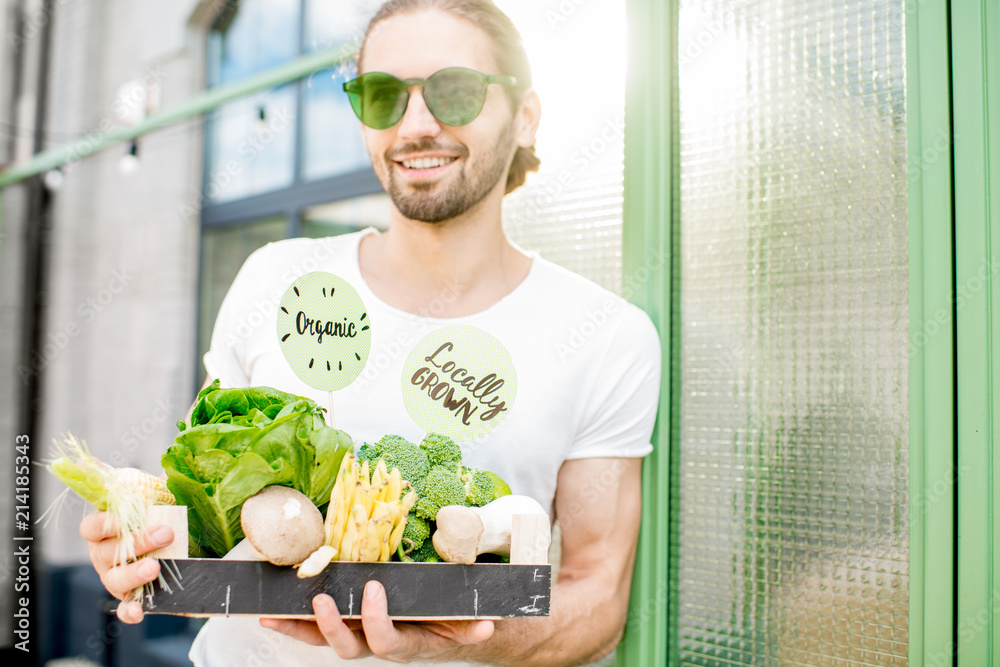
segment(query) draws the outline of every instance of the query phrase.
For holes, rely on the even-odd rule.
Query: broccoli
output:
[[[364,443],[358,450],[356,454],[356,459],[360,466],[365,460],[369,461],[370,468],[375,465],[382,454],[382,448],[379,444]]]
[[[382,459],[385,463],[387,471],[391,472],[393,468],[399,468],[402,479],[408,481],[418,493],[422,492],[424,480],[430,469],[430,464],[426,453],[417,445],[397,435],[387,435],[373,445],[366,443],[358,450],[357,459],[359,464],[368,459],[371,474],[373,474],[377,460]]]
[[[401,436],[390,434],[384,436],[374,445],[382,449],[390,445],[396,445],[403,444],[412,446],[413,444]]]
[[[439,508],[449,505],[465,505],[466,494],[464,484],[456,469],[440,466],[433,466],[424,480],[424,487],[422,491],[418,490],[419,497],[414,509],[417,516],[435,521]]]
[[[415,551],[421,547],[430,537],[430,527],[428,522],[411,511],[406,520],[406,524],[402,536],[405,552]]]
[[[490,471],[483,471],[490,476],[493,482],[493,499],[496,499],[506,495],[512,495],[511,487],[498,475]]]
[[[461,463],[462,455],[461,448],[449,437],[439,434],[427,434],[421,442],[420,446],[427,454],[431,465],[457,465]]]
[[[406,552],[404,548],[405,543],[401,543],[397,549],[396,555],[401,562],[440,562],[441,558],[437,553],[430,538],[425,539],[420,547]]]
[[[431,539],[426,539],[421,548],[416,550],[408,555],[413,562],[440,562],[441,560],[434,547]]]
[[[459,475],[463,482],[465,490],[465,504],[471,506],[480,507],[490,502],[494,499],[494,484],[493,479],[488,472],[477,469],[472,469],[461,466]]]

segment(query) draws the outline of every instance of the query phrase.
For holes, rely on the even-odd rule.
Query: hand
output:
[[[80,535],[88,541],[91,560],[105,588],[115,597],[122,601],[132,590],[157,579],[160,569],[159,562],[153,558],[146,558],[124,565],[118,562],[122,541],[117,537],[118,525],[116,519],[108,513],[100,512],[88,515],[80,524]],[[140,556],[170,544],[174,537],[173,532],[168,526],[150,526],[145,530],[135,534],[135,555]],[[124,623],[139,623],[143,617],[142,605],[135,600],[118,604],[117,617]]]
[[[261,618],[261,625],[312,645],[331,646],[342,659],[355,659],[373,655],[392,662],[406,663],[416,660],[433,660],[446,657],[465,646],[485,642],[493,635],[494,625],[492,621],[393,622],[388,615],[384,589],[379,582],[370,581],[366,584],[361,609],[361,620],[343,620],[332,598],[324,594],[313,597],[313,607],[316,617],[316,622],[283,619]]]

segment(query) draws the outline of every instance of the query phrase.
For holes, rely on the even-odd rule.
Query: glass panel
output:
[[[342,88],[343,83],[354,75],[353,71],[325,69],[317,72],[306,81],[304,129],[302,144],[304,178],[310,180],[370,168],[370,162],[361,137],[360,125]]]
[[[306,80],[303,142],[301,147],[303,158],[302,166],[305,179],[312,180],[369,168],[370,163],[361,138],[358,121],[342,88],[343,83],[355,75],[355,68],[352,62],[349,66],[318,71]],[[306,24],[303,49],[307,52],[330,48],[353,42],[359,44],[368,21],[378,8],[379,2],[330,2],[326,0],[305,0]]]
[[[374,194],[311,207],[303,212],[302,219],[301,236],[315,238],[338,235],[372,227],[384,230],[388,228],[391,203],[387,194]]]
[[[208,143],[208,171],[205,178],[205,199],[212,203],[220,203],[288,186],[294,180],[294,166],[296,83],[244,97],[216,109],[211,115]]]
[[[202,234],[202,246],[199,306],[198,359],[202,359],[209,346],[213,327],[223,300],[241,266],[250,254],[267,243],[285,238],[288,230],[287,220],[278,218],[259,221],[233,228],[205,229]],[[199,373],[204,373],[204,366],[199,363]]]
[[[674,491],[674,550],[669,564],[677,592],[671,651],[684,665],[905,665],[907,656],[908,560],[908,323],[904,25],[902,0],[830,3],[825,0],[682,0],[680,20],[680,225],[676,261],[680,312],[677,388],[679,457]]]
[[[299,50],[300,0],[240,0],[228,4],[221,14],[211,34],[210,85],[219,85],[240,80],[298,56]]]
[[[515,243],[586,277],[617,293],[622,291],[621,231],[626,34],[624,0],[607,0],[597,3],[566,3],[540,12],[538,5],[517,0],[498,0],[497,5],[513,19],[522,35],[532,68],[533,86],[538,92],[543,110],[537,140],[537,152],[542,162],[540,172],[529,175],[527,183],[504,200],[505,230]],[[594,35],[600,35],[600,48],[595,48]]]

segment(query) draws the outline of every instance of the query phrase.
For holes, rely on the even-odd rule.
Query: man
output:
[[[288,288],[287,272],[321,256],[323,266],[354,285],[368,308],[373,326],[373,354],[395,341],[416,342],[423,333],[448,324],[471,324],[489,331],[509,349],[518,373],[518,397],[503,425],[480,441],[463,444],[463,460],[498,473],[519,493],[533,496],[557,515],[562,529],[561,564],[548,618],[394,624],[386,614],[385,592],[377,582],[368,582],[363,595],[360,621],[342,621],[336,607],[345,603],[322,594],[312,601],[317,621],[212,619],[198,636],[190,654],[197,665],[275,664],[326,665],[372,656],[396,662],[437,662],[551,666],[588,663],[611,652],[623,632],[639,522],[641,457],[648,453],[658,394],[660,355],[655,330],[642,312],[597,287],[511,245],[501,224],[501,200],[537,163],[531,150],[541,111],[516,29],[488,0],[394,0],[384,5],[369,26],[358,65],[359,78],[348,86],[374,170],[394,203],[388,232],[354,234],[325,241],[295,239],[265,246],[246,261],[220,311],[205,367],[226,386],[266,384],[324,401],[325,396],[298,381],[281,356],[271,320],[249,334],[239,332],[257,303]],[[360,442],[393,432],[420,439],[398,398],[404,350],[383,371],[364,375],[355,385],[337,393],[337,424]],[[155,560],[111,569],[113,546],[100,515],[92,515],[80,527],[105,586],[118,597],[157,576]],[[140,541],[140,554],[172,539],[168,529],[154,529]],[[593,334],[575,347],[566,346],[573,332],[589,321]],[[132,623],[141,619],[141,609],[122,604],[118,616]],[[421,81],[392,91],[392,80],[374,71]],[[474,72],[439,85],[457,67]],[[592,91],[579,91],[582,105]]]

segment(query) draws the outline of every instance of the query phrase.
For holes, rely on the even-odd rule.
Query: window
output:
[[[366,211],[382,196],[357,129],[357,121],[341,88],[350,68],[320,70],[304,78],[224,104],[206,117],[202,221],[202,251],[198,335],[198,365],[209,344],[212,326],[224,295],[246,257],[267,242],[300,235],[329,235],[361,228],[357,219],[373,220],[372,216],[345,215],[344,211]],[[207,80],[209,87],[237,82],[313,51],[335,48],[358,40],[373,8],[311,0],[241,0],[229,3],[217,19],[209,37]]]

